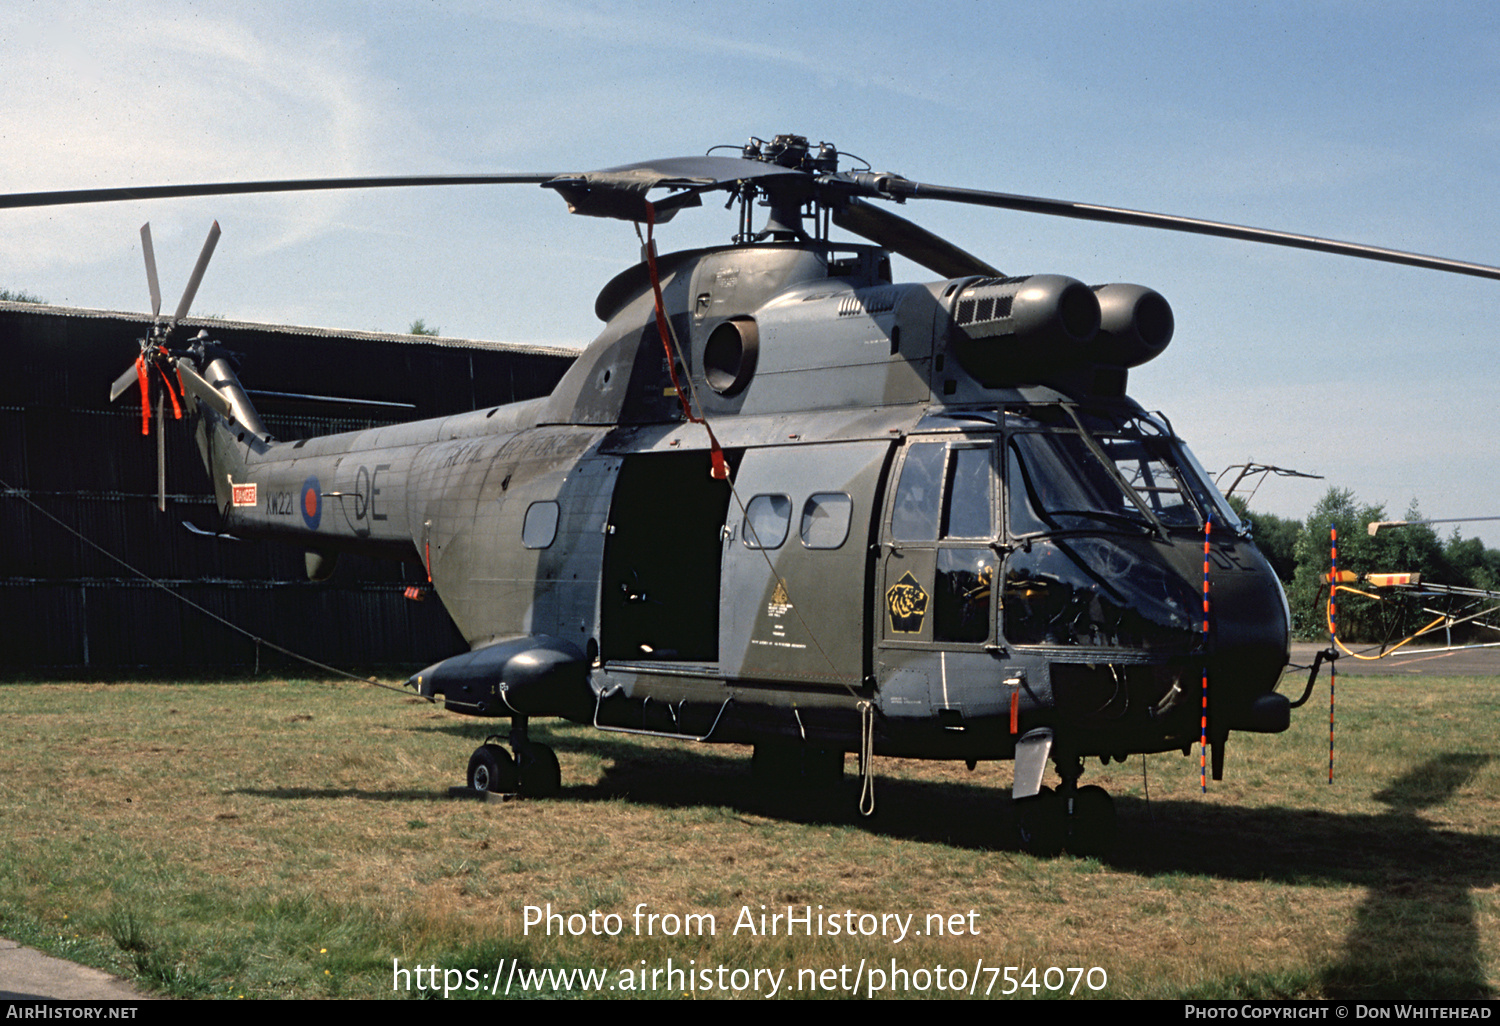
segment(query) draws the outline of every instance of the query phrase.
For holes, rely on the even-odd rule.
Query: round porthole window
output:
[[[551,501],[539,501],[531,504],[526,511],[522,528],[522,538],[523,546],[529,549],[543,549],[549,547],[556,537],[560,509],[558,503]]]

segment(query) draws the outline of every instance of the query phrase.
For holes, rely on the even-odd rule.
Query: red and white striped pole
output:
[[[1209,702],[1208,697],[1208,662],[1210,627],[1210,550],[1212,522],[1210,517],[1205,520],[1204,531],[1203,594],[1203,612],[1204,658],[1201,691],[1200,770],[1200,784],[1202,792],[1206,794],[1207,786],[1207,735]]]
[[[1331,570],[1329,580],[1329,625],[1331,645],[1337,654],[1337,618],[1336,587],[1339,579],[1337,533],[1336,525],[1330,524]],[[1330,684],[1329,748],[1328,782],[1332,785],[1334,777],[1334,720],[1336,685],[1336,668],[1337,662],[1336,658],[1330,662],[1329,672]]]

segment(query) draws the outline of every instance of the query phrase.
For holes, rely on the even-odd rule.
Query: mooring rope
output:
[[[97,543],[41,506],[19,489],[0,478],[0,486],[7,494],[18,498],[64,530],[112,561],[153,586],[159,588],[177,600],[252,641],[258,646],[264,646],[289,657],[337,676],[411,696],[411,690],[384,684],[372,677],[363,677],[296,652],[255,634],[234,622],[179,593],[166,583],[151,576]]]

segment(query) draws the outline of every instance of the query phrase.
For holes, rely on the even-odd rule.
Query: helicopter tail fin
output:
[[[177,367],[184,393],[191,396],[198,404],[205,405],[220,418],[236,422],[239,427],[263,440],[270,441],[270,436],[225,355],[210,352],[201,355],[195,352],[177,360]],[[203,368],[201,373],[196,369],[199,362]]]
[[[225,513],[238,506],[257,505],[256,486],[248,480],[247,457],[250,450],[263,447],[273,441],[225,355],[196,349],[176,359],[176,367],[186,400],[197,416],[196,433],[200,455],[213,483],[217,506]]]
[[[198,412],[197,433],[201,457],[214,482],[222,508],[232,502],[234,471],[244,469],[244,454],[236,449],[239,443],[264,444],[272,441],[230,364],[229,357],[202,334],[188,350],[172,351],[151,337],[142,341],[139,357],[111,385],[109,399],[115,401],[139,389],[142,434],[149,435],[154,404],[157,425],[158,507],[165,511],[165,422],[169,414],[174,420]]]

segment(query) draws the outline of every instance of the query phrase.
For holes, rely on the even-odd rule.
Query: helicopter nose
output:
[[[1267,567],[1263,573],[1226,574],[1213,582],[1213,612],[1209,674],[1211,716],[1222,728],[1273,734],[1286,730],[1290,722],[1290,705],[1287,699],[1274,691],[1289,657],[1289,627],[1279,583]]]

